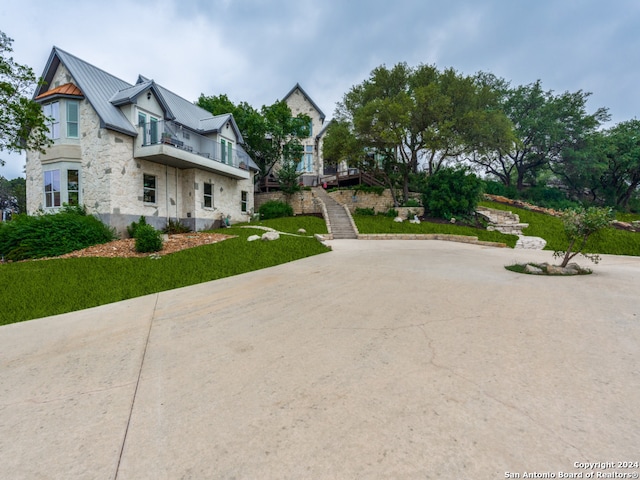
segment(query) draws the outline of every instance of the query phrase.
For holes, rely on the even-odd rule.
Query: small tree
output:
[[[571,259],[580,254],[597,264],[601,258],[595,254],[588,254],[583,252],[590,236],[599,231],[609,226],[613,218],[613,213],[611,209],[595,207],[591,207],[587,209],[581,208],[565,210],[562,215],[562,220],[565,234],[569,242],[569,244],[566,251],[554,251],[554,257],[557,258],[563,257],[561,267],[565,268]]]
[[[37,81],[36,77],[31,68],[17,63],[9,55],[13,50],[11,46],[13,40],[0,30],[0,151],[18,152],[26,149],[41,150],[51,143],[47,135],[46,117],[43,112],[41,106],[30,98]],[[0,159],[0,165],[5,163]]]

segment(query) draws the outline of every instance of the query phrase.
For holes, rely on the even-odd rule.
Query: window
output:
[[[47,117],[48,137],[51,139],[58,139],[60,136],[60,117],[59,102],[54,102],[47,104],[43,105],[43,114]]]
[[[213,185],[210,183],[204,183],[204,207],[207,208],[212,208],[213,206]]]
[[[232,149],[232,143],[228,142],[227,147],[228,151],[227,154],[228,152],[227,158],[228,156],[228,162],[229,164],[233,164]]]
[[[146,203],[156,203],[156,177],[152,175],[143,174],[143,201]]]
[[[151,117],[150,120],[150,144],[154,144],[158,143],[159,139],[158,134],[158,119],[156,118]]]
[[[142,141],[142,146],[147,145],[147,134],[146,115],[143,113],[139,112],[138,115],[138,127],[139,125]]]
[[[226,141],[223,139],[222,138],[220,142],[221,148],[221,162],[223,163],[227,163],[226,160],[227,153],[226,148]]]
[[[310,121],[309,124],[309,132],[308,136],[311,137],[313,136],[313,121]]]
[[[67,101],[66,105],[67,127],[66,136],[69,138],[79,138],[79,103],[76,101]]]
[[[306,145],[304,151],[305,153],[303,154],[301,159],[297,166],[296,172],[313,172],[313,145]]]
[[[63,162],[58,162],[55,166],[59,168],[44,171],[44,204],[45,208],[53,208],[60,207],[65,204],[72,206],[77,206],[81,204],[80,171],[77,163]]]
[[[73,170],[69,169],[71,170],[67,170],[67,204],[73,206],[79,205],[79,170]]]
[[[248,209],[247,210],[248,204],[248,192],[246,191],[242,191],[241,194],[241,211],[246,213]]]
[[[60,170],[44,171],[44,183],[45,203],[45,207],[49,208],[61,206],[60,176]]]

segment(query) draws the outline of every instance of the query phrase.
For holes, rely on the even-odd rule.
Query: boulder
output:
[[[524,269],[525,273],[538,275],[543,274],[543,270],[542,269],[532,265],[528,264],[527,264]]]
[[[264,233],[261,238],[264,241],[271,241],[279,239],[280,237],[279,233],[274,231],[270,231],[265,233]]]
[[[419,224],[421,223],[417,215],[414,215],[413,219],[409,220],[410,223],[415,224]]]
[[[297,230],[297,233],[300,234],[305,234],[308,232],[303,228],[301,228]]]
[[[394,222],[398,223],[402,223],[403,221],[404,220],[400,217],[395,217],[394,220]]]
[[[251,242],[254,241],[259,240],[262,238],[258,235],[252,235],[247,238],[247,241]]]

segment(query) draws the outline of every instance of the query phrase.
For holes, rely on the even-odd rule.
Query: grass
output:
[[[636,213],[630,213],[616,212],[616,220],[622,221],[623,222],[627,222],[640,221],[640,214]]]
[[[246,242],[247,237],[258,232],[258,230],[232,227],[217,232],[239,236],[213,245],[205,245],[164,256],[157,260],[146,258],[75,258],[20,262],[0,265],[0,290],[1,294],[0,325],[69,312],[244,273],[327,252],[327,248],[313,238],[282,236],[278,241],[266,242]],[[288,228],[297,230],[301,224],[288,220]],[[312,229],[321,229],[315,220],[324,223],[320,218],[309,222]],[[266,226],[281,225],[274,220],[262,222]]]
[[[328,233],[325,221],[321,218],[313,216],[296,216],[294,217],[287,217],[265,220],[256,222],[237,224],[237,226],[255,226],[255,225],[273,228],[281,232],[292,233],[297,234],[297,232],[301,227],[307,231],[305,235],[324,234]]]
[[[353,217],[360,233],[366,234],[444,234],[474,236],[482,241],[486,241],[504,243],[513,248],[517,241],[517,236],[503,234],[499,232],[451,224],[446,224],[423,222],[419,224],[413,224],[406,221],[401,223],[393,221],[393,218],[378,215],[374,216],[368,215],[354,215]]]
[[[562,222],[559,218],[548,215],[494,202],[482,201],[480,205],[500,210],[508,210],[519,215],[521,222],[530,224],[523,232],[524,235],[544,238],[548,242],[544,250],[565,250],[568,245],[563,229]],[[592,236],[587,243],[586,253],[640,256],[640,233],[629,232],[612,228],[608,228]]]

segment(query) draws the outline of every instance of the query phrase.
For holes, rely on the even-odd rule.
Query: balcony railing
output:
[[[220,142],[186,129],[180,125],[170,121],[157,121],[138,125],[139,138],[142,139],[141,147],[155,145],[167,145],[220,163],[238,168],[247,169],[249,164],[249,157],[244,151],[238,150],[234,144]]]

